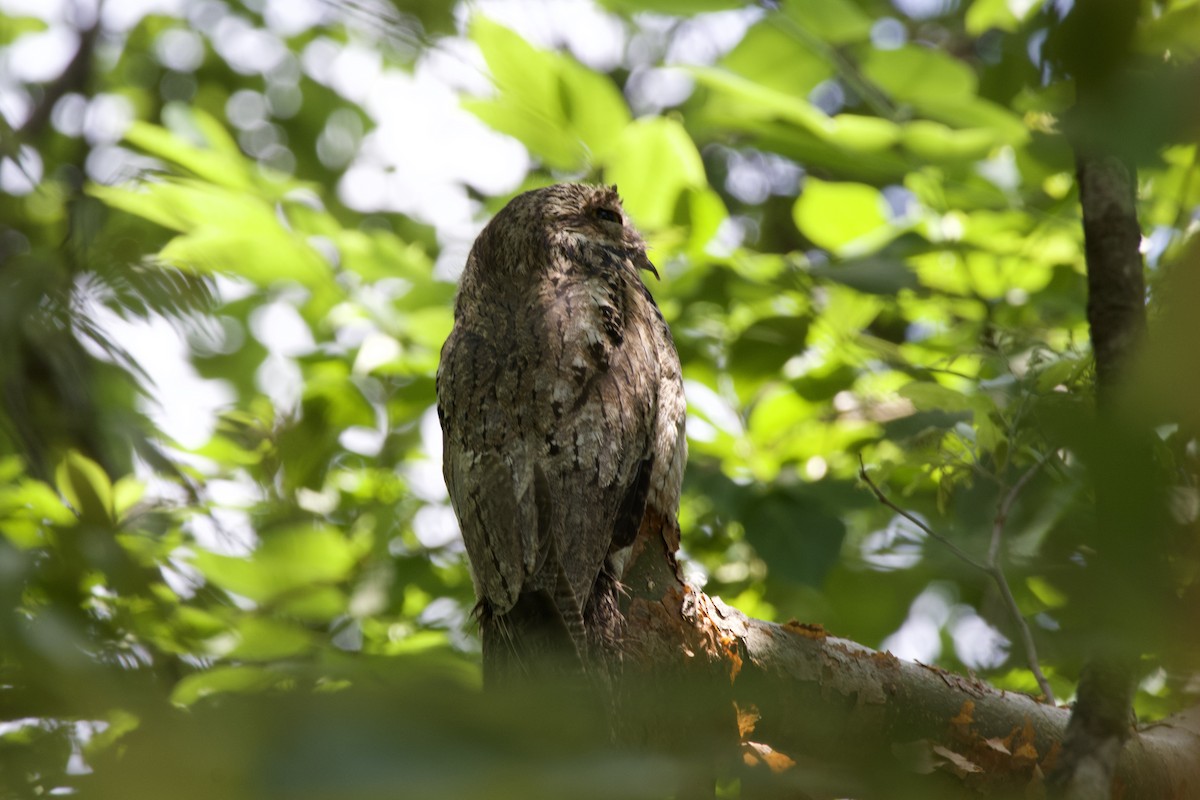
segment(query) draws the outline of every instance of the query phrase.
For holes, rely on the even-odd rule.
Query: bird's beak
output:
[[[661,278],[655,267],[648,257],[643,253],[637,261],[637,266],[641,269],[652,273],[657,280],[661,280]]]

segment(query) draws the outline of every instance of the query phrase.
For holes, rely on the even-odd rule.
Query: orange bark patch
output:
[[[1036,763],[1039,757],[1037,750],[1034,744],[1036,737],[1036,733],[1030,719],[1026,716],[1024,726],[1018,731],[1013,731],[1005,740],[1013,754],[1014,763],[1020,766]]]
[[[778,774],[786,771],[794,767],[796,762],[785,754],[781,753],[762,743],[747,742],[742,745],[743,762],[748,766],[753,767],[761,765],[767,766],[773,773]]]
[[[974,721],[973,716],[975,708],[975,703],[971,700],[967,700],[963,702],[957,715],[950,720],[950,725],[955,736],[961,739],[968,740],[972,739],[970,728]]]
[[[884,666],[891,668],[898,668],[900,661],[889,651],[877,651],[870,654],[870,659]]]
[[[744,707],[735,702],[735,708],[737,716],[739,735],[744,742],[751,732],[752,733],[761,716],[757,706],[750,704]]]
[[[1039,755],[1036,745],[1036,732],[1031,719],[1026,717],[1023,726],[1013,729],[1007,736],[984,738],[974,731],[976,707],[973,701],[967,700],[962,705],[957,715],[949,721],[954,752],[971,764],[979,767],[981,774],[970,779],[980,785],[1012,775],[1028,776],[1027,797],[1036,797],[1041,786],[1041,776],[1054,756],[1054,749],[1039,766]],[[961,779],[974,772],[934,747],[935,753],[946,760],[945,768],[952,769]]]
[[[812,639],[819,640],[825,639],[828,634],[821,624],[813,623],[802,623],[794,619],[789,621],[783,626],[785,630],[797,635]]]
[[[711,598],[689,586],[685,586],[681,605],[685,618],[691,619],[696,635],[689,638],[702,648],[711,660],[720,660],[728,665],[731,683],[735,681],[743,666],[741,651],[741,643],[739,637],[729,630],[729,625],[725,620]]]
[[[735,681],[742,667],[743,662],[738,645],[738,640],[734,637],[727,635],[722,635],[720,641],[730,665],[730,680],[731,684]]]

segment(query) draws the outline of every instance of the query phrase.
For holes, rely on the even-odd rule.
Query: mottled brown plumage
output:
[[[675,518],[685,457],[684,404],[679,361],[668,329],[643,282],[640,270],[653,270],[640,236],[625,217],[615,188],[562,184],[531,191],[514,198],[481,232],[469,256],[456,303],[454,328],[442,351],[437,380],[438,406],[444,434],[444,474],[472,565],[484,642],[485,676],[490,680],[507,671],[531,672],[531,662],[551,653],[568,651],[576,664],[610,656],[622,622],[615,601],[625,557],[647,509]]]

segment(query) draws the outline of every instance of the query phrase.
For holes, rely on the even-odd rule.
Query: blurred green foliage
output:
[[[0,58],[15,59],[51,27],[82,51],[57,77],[15,71],[0,84],[0,384],[0,797],[94,789],[102,796],[580,797],[581,776],[605,775],[604,797],[669,795],[678,764],[572,750],[560,773],[517,774],[531,759],[498,722],[506,709],[480,697],[470,578],[439,480],[433,373],[451,318],[454,263],[435,267],[447,235],[413,197],[367,209],[345,190],[381,114],[378,96],[329,76],[339,59],[375,65],[359,76],[415,75],[435,58],[456,58],[485,90],[457,88],[459,105],[530,153],[530,171],[506,190],[452,175],[477,227],[515,191],[560,179],[616,182],[664,278],[651,287],[675,335],[687,382],[691,453],[681,514],[688,574],[752,616],[810,621],[874,647],[899,644],[951,669],[974,669],[1002,687],[1037,692],[993,585],[876,501],[857,478],[860,457],[888,495],[981,562],[1000,523],[1008,578],[1056,693],[1069,696],[1089,640],[1145,624],[1139,616],[1094,620],[1085,586],[1091,521],[1088,470],[1104,431],[1089,426],[1092,382],[1085,316],[1085,267],[1070,144],[1062,132],[1074,82],[1043,55],[1047,40],[1062,53],[1058,4],[1004,0],[793,0],[761,4],[636,0],[602,3],[622,56],[602,69],[524,37],[469,3],[309,3],[299,24],[280,2],[195,3],[184,18],[153,14],[122,23],[121,0],[106,0],[96,21],[82,2],[45,18],[0,15]],[[1139,80],[1113,102],[1125,123],[1134,108],[1151,309],[1198,300],[1193,281],[1173,290],[1200,205],[1195,119],[1175,114],[1200,34],[1196,2],[1142,2],[1127,67]],[[1151,359],[1140,407],[1157,429],[1160,476],[1133,476],[1129,502],[1170,489],[1175,531],[1162,621],[1166,632],[1194,631],[1198,567],[1195,403],[1164,402],[1171,375],[1196,372],[1179,318]],[[223,399],[202,443],[173,442],[153,421],[181,389],[133,357],[131,342],[157,336]],[[1195,636],[1178,635],[1146,657],[1139,711],[1157,716],[1194,699]],[[1036,461],[1047,460],[997,523],[1000,501]],[[440,143],[452,161],[460,144],[452,127]],[[655,80],[691,88],[660,99]],[[431,124],[414,108],[400,129]]]

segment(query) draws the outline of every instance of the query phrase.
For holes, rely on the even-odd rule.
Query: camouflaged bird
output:
[[[640,276],[642,269],[657,275],[640,236],[623,213],[616,187],[560,184],[520,194],[495,216],[478,237],[467,260],[456,303],[454,327],[442,351],[437,378],[438,409],[444,435],[444,475],[471,562],[483,638],[485,679],[492,683],[504,673],[537,674],[534,661],[568,650],[571,662],[588,669],[588,661],[612,655],[622,628],[616,600],[624,563],[645,514],[675,520],[686,453],[684,433],[685,406],[679,360],[668,328]]]

